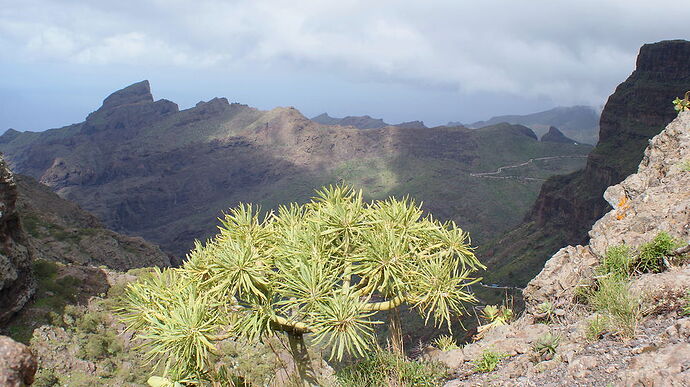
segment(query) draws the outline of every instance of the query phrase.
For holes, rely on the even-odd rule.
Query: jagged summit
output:
[[[108,109],[125,105],[150,102],[155,101],[151,92],[149,80],[143,80],[143,81],[135,83],[111,94],[103,102],[102,109]]]
[[[577,144],[577,141],[569,138],[562,133],[557,127],[551,126],[548,132],[541,137],[540,141],[545,142],[567,143],[572,144]]]

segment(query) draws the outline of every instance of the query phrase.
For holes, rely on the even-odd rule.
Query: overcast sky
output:
[[[583,104],[601,107],[612,90],[632,72],[640,45],[666,39],[690,38],[690,5],[689,1],[613,0],[512,0],[498,1],[274,0],[120,0],[116,1],[32,0],[0,0],[0,131],[10,127],[22,130],[42,130],[81,121],[111,92],[143,79],[150,79],[155,99],[164,98],[177,102],[182,109],[219,95],[266,110],[278,106],[294,106],[310,117],[326,111],[333,116],[369,114],[391,123],[423,119],[429,126],[454,121],[471,122],[495,115],[533,112],[561,105]]]

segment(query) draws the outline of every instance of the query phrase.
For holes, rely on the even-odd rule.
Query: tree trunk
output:
[[[390,333],[390,344],[393,352],[399,355],[404,355],[404,351],[402,329],[400,317],[399,309],[397,307],[389,311]]]
[[[291,371],[291,375],[288,375],[288,378],[297,381],[302,385],[307,386],[318,386],[315,373],[304,339],[303,334],[297,333],[287,333],[288,338],[289,348],[294,367]]]

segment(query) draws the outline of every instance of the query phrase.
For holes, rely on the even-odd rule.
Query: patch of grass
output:
[[[499,363],[503,358],[508,357],[504,354],[499,353],[486,349],[488,350],[484,350],[479,358],[473,362],[474,367],[473,370],[480,373],[486,373],[494,371]]]
[[[32,236],[36,237],[40,237],[40,228],[43,222],[36,216],[31,214],[26,215],[22,216],[21,220],[23,228]]]
[[[588,341],[595,341],[599,340],[606,331],[609,323],[606,318],[599,315],[596,315],[593,319],[589,320],[585,328],[585,336]]]
[[[690,316],[690,290],[688,290],[685,297],[683,298],[684,304],[681,308],[681,314],[684,316]]]
[[[630,282],[619,277],[613,276],[599,278],[597,289],[589,293],[588,301],[594,310],[603,314],[609,323],[609,328],[625,337],[633,337],[636,331],[638,323],[641,317],[641,299],[630,291]]]
[[[640,246],[640,252],[635,264],[635,270],[641,273],[651,272],[656,273],[663,271],[664,265],[663,258],[669,255],[677,248],[682,245],[666,232],[660,232],[653,240]]]
[[[680,168],[685,172],[690,172],[690,160],[684,160],[686,161],[682,162]]]
[[[379,349],[369,357],[354,364],[346,367],[336,372],[336,378],[342,387],[358,386],[385,387],[392,386],[421,386],[441,386],[447,377],[447,369],[442,364],[433,362],[423,362],[413,361],[395,354]]]
[[[433,345],[437,348],[442,351],[448,351],[460,348],[455,340],[452,336],[448,335],[442,335],[433,340]]]
[[[629,275],[632,269],[633,259],[631,248],[625,244],[614,246],[608,248],[604,257],[600,265],[597,269],[597,273],[600,275],[605,275],[610,274],[616,276],[625,277]]]

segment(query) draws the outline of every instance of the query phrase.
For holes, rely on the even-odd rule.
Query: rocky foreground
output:
[[[551,258],[539,275],[530,282],[524,292],[527,309],[525,314],[513,323],[494,328],[482,340],[448,352],[432,351],[426,356],[442,361],[452,368],[455,376],[446,386],[597,386],[613,385],[634,386],[690,386],[690,319],[688,312],[690,281],[690,262],[687,251],[665,262],[663,272],[637,275],[631,278],[630,291],[642,299],[641,314],[634,333],[627,338],[616,332],[604,332],[591,335],[592,321],[600,317],[581,301],[582,290],[597,280],[597,269],[609,248],[623,244],[636,248],[652,239],[661,232],[666,232],[685,246],[690,240],[690,112],[682,112],[665,130],[651,140],[637,173],[606,190],[605,198],[614,208],[593,225],[588,246],[569,246],[562,249]],[[477,373],[476,362],[488,350],[503,356],[494,372]],[[550,357],[536,351],[535,345],[547,335],[558,338]],[[545,320],[544,305],[552,305],[552,312]]]

